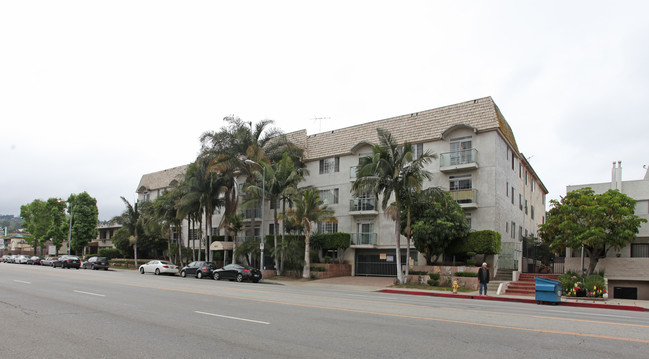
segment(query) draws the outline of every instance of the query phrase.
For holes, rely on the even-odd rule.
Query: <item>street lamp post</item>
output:
[[[264,239],[265,241],[264,232],[264,213],[265,191],[265,167],[258,163],[254,161],[248,159],[244,162],[251,164],[255,164],[262,168],[263,173],[262,182],[262,193],[261,216],[261,239],[260,252],[261,256],[260,263],[260,269],[263,274],[264,266]]]

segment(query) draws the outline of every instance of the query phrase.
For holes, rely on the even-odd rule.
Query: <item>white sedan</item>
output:
[[[179,271],[177,266],[167,261],[161,260],[152,260],[147,263],[140,266],[138,271],[142,274],[147,273],[154,273],[155,275],[164,274],[169,274],[174,275],[178,273]]]

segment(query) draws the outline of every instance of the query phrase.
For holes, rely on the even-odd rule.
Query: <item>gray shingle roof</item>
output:
[[[184,177],[186,171],[189,165],[180,166],[164,170],[143,175],[136,190],[137,193],[141,193],[147,191],[151,191],[170,187],[173,181],[181,181]]]
[[[388,129],[399,142],[407,141],[411,143],[427,142],[441,139],[444,131],[455,125],[461,124],[470,126],[479,131],[500,130],[517,151],[516,143],[511,129],[490,96],[439,108],[366,123],[308,136],[304,130],[288,133],[287,137],[299,146],[305,148],[306,160],[312,160],[340,155],[348,154],[354,146],[362,142],[371,143],[378,143],[376,128]]]

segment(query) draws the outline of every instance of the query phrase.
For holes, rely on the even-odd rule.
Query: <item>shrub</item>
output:
[[[439,281],[440,277],[440,273],[430,273],[429,275],[431,279],[431,280],[438,281]]]
[[[324,263],[331,264],[329,263],[333,263],[333,260],[331,256],[325,256],[324,259]]]
[[[581,281],[581,277],[579,277],[577,273],[572,271],[567,271],[566,273],[562,274],[558,277],[558,279],[561,285],[563,293],[567,293],[572,289],[574,288],[576,283]]]
[[[597,274],[593,274],[585,278],[584,282],[584,286],[586,290],[590,293],[593,293],[597,291],[597,289],[606,289],[605,281],[603,277]],[[592,296],[594,295],[590,295],[588,296]]]
[[[439,284],[439,280],[430,279],[426,282],[431,286],[438,286]]]
[[[474,231],[469,234],[468,243],[469,248],[474,252],[479,254],[492,255],[500,253],[501,247],[501,237],[500,233],[490,230],[482,230],[480,231]]]
[[[107,260],[111,260],[111,259],[120,257],[121,253],[118,249],[114,248],[103,248],[98,251],[98,256],[102,257],[106,257]]]
[[[453,276],[458,277],[477,277],[478,275],[478,273],[476,272],[455,272],[453,275]]]
[[[325,272],[326,270],[325,266],[313,266],[309,268],[311,269],[310,270],[314,272]]]
[[[467,266],[476,266],[476,260],[474,259],[467,259],[466,262]]]

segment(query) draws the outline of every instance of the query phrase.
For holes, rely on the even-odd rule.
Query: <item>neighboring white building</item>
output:
[[[494,230],[502,234],[503,251],[492,267],[521,270],[521,237],[536,233],[538,226],[544,222],[547,190],[536,173],[520,151],[512,131],[499,109],[490,97],[486,97],[457,104],[311,135],[302,130],[287,134],[288,139],[305,150],[305,161],[310,174],[303,183],[320,189],[323,198],[335,211],[338,223],[319,226],[322,232],[346,232],[352,234],[352,244],[345,254],[345,260],[351,263],[354,275],[397,275],[394,263],[395,229],[394,222],[385,216],[378,203],[370,196],[355,198],[351,191],[359,158],[371,152],[371,144],[378,142],[377,128],[387,129],[401,143],[408,141],[413,144],[417,152],[430,151],[438,156],[426,169],[433,173],[433,179],[425,187],[438,186],[448,190],[464,209],[473,230]],[[183,166],[142,176],[137,192],[140,200],[153,199],[180,178],[187,166]],[[272,233],[272,211],[266,202],[264,225],[265,233]],[[258,235],[260,222],[257,218],[254,234]],[[213,223],[219,223],[220,215],[216,214]],[[252,217],[258,217],[260,211],[252,211]],[[418,258],[413,258],[415,262],[424,262]],[[401,243],[406,246],[405,238]]]
[[[604,270],[608,284],[609,294],[612,297],[623,297],[641,299],[649,299],[649,223],[643,223],[640,228],[636,240],[630,245],[617,252],[609,250],[606,257],[599,260],[595,271]],[[612,189],[617,190],[636,200],[635,214],[642,218],[649,220],[649,169],[642,180],[622,181],[621,161],[613,163],[611,182],[567,186],[566,191],[569,192],[590,186],[598,195]],[[567,249],[566,269],[571,269],[577,272],[581,271],[581,262],[579,253],[572,254],[570,249]]]

